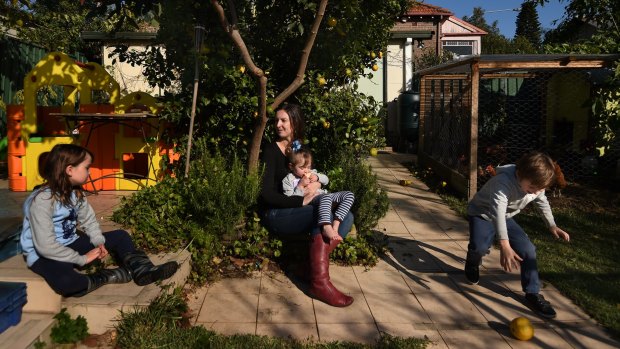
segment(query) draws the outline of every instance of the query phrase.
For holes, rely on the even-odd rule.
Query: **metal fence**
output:
[[[603,155],[595,148],[592,131],[593,123],[589,100],[596,85],[602,82],[609,70],[598,60],[592,60],[569,69],[564,64],[552,69],[540,63],[546,61],[542,58],[536,56],[538,68],[527,59],[520,69],[518,60],[511,61],[510,68],[504,68],[498,63],[476,66],[477,61],[465,66],[469,73],[448,64],[443,71],[440,67],[421,76],[421,108],[419,158],[423,165],[432,168],[454,188],[470,197],[493,175],[497,166],[513,163],[528,150],[540,150],[549,154],[557,162],[565,182],[590,182],[602,176],[619,176],[620,145],[616,144]],[[481,69],[488,66],[496,69]]]

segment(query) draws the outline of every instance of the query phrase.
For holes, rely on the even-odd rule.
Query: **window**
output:
[[[443,49],[453,53],[458,56],[467,55],[472,55],[473,51],[474,41],[466,41],[448,40],[443,42]]]

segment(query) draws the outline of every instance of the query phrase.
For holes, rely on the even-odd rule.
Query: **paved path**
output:
[[[346,308],[333,308],[310,298],[282,273],[259,272],[249,279],[226,279],[196,290],[190,297],[194,323],[224,334],[243,333],[280,336],[327,341],[342,340],[371,343],[383,332],[404,337],[429,338],[433,343],[430,348],[618,348],[620,343],[611,339],[600,326],[547,283],[542,292],[556,308],[558,316],[554,321],[545,320],[533,314],[523,303],[518,274],[504,273],[499,266],[499,253],[495,249],[484,261],[480,286],[469,285],[462,274],[468,234],[466,221],[454,214],[438,197],[412,176],[401,163],[414,160],[412,156],[397,154],[381,154],[369,160],[383,187],[389,192],[390,209],[377,228],[389,236],[390,253],[373,268],[330,266],[332,279],[337,287],[355,298],[354,304]],[[89,198],[106,229],[115,225],[107,219],[123,193],[103,192]],[[536,330],[534,340],[521,342],[510,337],[507,325],[516,316],[525,316],[533,322]],[[4,184],[0,189],[0,201],[10,204],[0,209],[0,220],[20,215],[19,207],[25,193],[9,193]],[[414,183],[407,188],[398,184],[399,179],[411,179]]]

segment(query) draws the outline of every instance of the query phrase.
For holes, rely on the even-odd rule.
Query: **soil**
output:
[[[601,213],[606,212],[620,217],[620,193],[609,190],[596,188],[589,186],[572,183],[567,187],[559,192],[552,189],[548,190],[547,195],[552,209],[561,208],[578,210],[582,212]]]

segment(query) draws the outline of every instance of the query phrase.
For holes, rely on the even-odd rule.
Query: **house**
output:
[[[104,32],[92,32],[86,31],[81,34],[81,39],[88,42],[90,41],[102,43],[101,64],[113,77],[120,85],[123,94],[140,91],[145,92],[156,97],[163,95],[165,91],[156,87],[150,86],[143,72],[144,68],[140,65],[133,65],[125,61],[123,62],[116,58],[112,55],[117,45],[126,45],[128,51],[143,52],[155,41],[157,34],[154,28],[150,31],[132,32],[118,32],[113,34],[109,34]]]
[[[402,99],[411,102],[414,97],[404,92],[417,90],[414,81],[414,71],[419,69],[422,58],[436,57],[441,56],[444,51],[449,51],[456,57],[478,55],[481,51],[481,36],[488,34],[479,28],[456,17],[451,10],[425,3],[416,3],[407,12],[395,19],[395,24],[391,31],[392,35],[387,47],[387,51],[379,65],[379,70],[373,73],[372,79],[362,79],[359,83],[359,91],[374,97],[378,101],[387,102],[388,118],[386,126],[386,137],[389,145],[400,147],[403,143],[399,124],[405,119],[399,117],[399,109],[408,109],[404,112],[410,120],[412,110],[411,103],[404,102]],[[405,142],[412,146],[415,142],[411,140]],[[401,100],[401,108],[399,108],[399,96]]]

